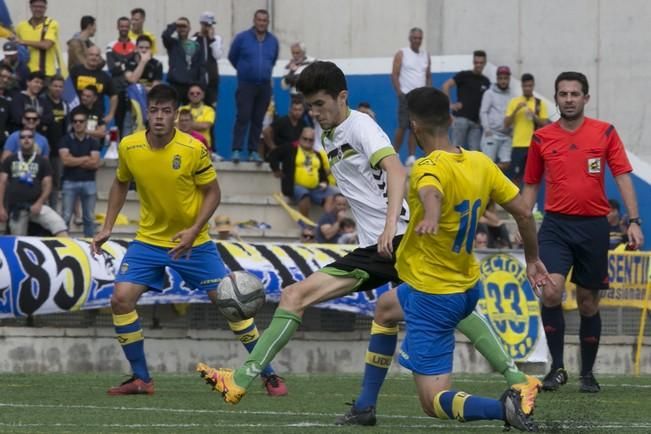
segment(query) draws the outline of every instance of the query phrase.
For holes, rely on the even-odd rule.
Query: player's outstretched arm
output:
[[[432,186],[423,186],[418,191],[419,197],[424,209],[424,216],[422,220],[418,222],[415,228],[415,232],[420,235],[431,234],[436,234],[438,227],[441,211],[441,206],[442,196],[440,191],[436,188]]]
[[[384,256],[390,257],[393,252],[393,238],[396,236],[397,224],[400,214],[405,193],[405,183],[407,172],[395,153],[384,158],[379,162],[379,166],[387,173],[387,194],[388,206],[384,230],[378,240],[378,252]]]
[[[524,200],[522,195],[518,195],[512,200],[507,203],[500,204],[504,209],[511,214],[516,221],[524,246],[525,259],[527,264],[527,275],[532,286],[539,293],[540,289],[546,285],[554,285],[550,277],[545,266],[539,258],[536,228],[536,224],[529,204]]]
[[[91,246],[93,254],[101,254],[101,245],[109,239],[109,238],[118,215],[125,202],[129,187],[129,182],[122,182],[115,178],[111,187],[109,194],[107,209],[103,227],[94,237]]]
[[[531,211],[534,207],[538,194],[539,189],[541,184],[524,184],[522,191],[522,197],[527,209]]]

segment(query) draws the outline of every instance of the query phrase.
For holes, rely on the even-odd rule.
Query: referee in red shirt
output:
[[[644,243],[635,192],[629,174],[632,170],[623,145],[613,125],[584,116],[584,106],[589,100],[589,84],[584,74],[577,72],[563,72],[555,80],[555,100],[561,115],[560,120],[536,131],[532,138],[525,171],[523,195],[533,209],[543,174],[546,182],[545,215],[539,234],[540,257],[550,272],[554,286],[542,287],[542,300],[541,315],[552,360],[551,370],[543,380],[543,390],[555,390],[567,382],[568,376],[564,368],[563,355],[565,324],[561,303],[567,274],[573,266],[571,281],[577,285],[577,303],[580,314],[581,392],[596,393],[601,389],[592,373],[601,334],[601,320],[599,312],[600,291],[609,288],[608,270],[609,228],[607,220],[609,205],[604,188],[605,164],[609,166],[630,216],[628,232],[629,246],[635,250]]]

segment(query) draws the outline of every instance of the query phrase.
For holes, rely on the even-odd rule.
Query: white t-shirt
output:
[[[337,186],[348,201],[357,224],[360,247],[365,247],[376,244],[379,237],[384,229],[388,207],[387,198],[387,174],[377,165],[384,157],[395,154],[391,141],[377,123],[369,116],[355,110],[350,110],[349,116],[332,130],[322,133],[322,143],[330,163],[332,173],[337,181]],[[406,202],[403,198],[403,206],[397,228],[397,234],[404,234],[409,218],[409,210]]]
[[[426,85],[427,73],[427,68],[429,64],[429,54],[424,50],[420,50],[419,53],[415,53],[409,46],[401,49],[403,56],[402,55],[401,67],[399,75],[400,91],[405,94],[412,90]]]

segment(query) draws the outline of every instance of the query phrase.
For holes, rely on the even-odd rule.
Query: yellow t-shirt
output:
[[[43,32],[43,27],[46,26],[44,40],[48,40],[54,43],[49,49],[45,51],[45,70],[42,72],[47,76],[54,76],[56,73],[56,66],[57,48],[59,37],[59,23],[51,18],[46,18],[46,20],[35,27],[27,20],[19,23],[16,28],[16,34],[19,39],[29,41],[42,41],[41,36]],[[40,71],[41,50],[32,47],[28,47],[30,56],[28,67],[31,72]]]
[[[151,39],[152,42],[151,47],[151,51],[153,55],[157,55],[157,51],[156,38],[153,33],[143,30],[143,34],[147,36]],[[136,43],[137,38],[141,35],[133,33],[130,29],[128,36],[129,40],[130,39],[135,45]]]
[[[192,113],[194,122],[207,122],[211,124],[211,128],[206,129],[202,130],[197,130],[197,132],[204,136],[208,144],[212,149],[211,134],[211,130],[214,125],[215,121],[215,112],[213,108],[205,104],[201,104],[198,108],[193,108],[189,105],[182,106],[179,110],[185,109],[189,109]]]
[[[408,227],[397,251],[396,268],[401,279],[416,289],[427,293],[446,294],[464,292],[474,286],[480,276],[479,265],[472,251],[477,224],[491,198],[498,203],[506,203],[517,197],[518,189],[487,156],[480,152],[466,151],[456,154],[440,151],[435,151],[414,163],[410,177],[408,199],[411,215]],[[432,186],[442,193],[441,213],[437,235],[419,235],[414,232],[415,227],[424,218],[424,209],[419,197],[418,190],[426,186]]]
[[[523,108],[516,113],[513,122],[513,134],[512,147],[522,148],[523,147],[529,147],[534,130],[534,121],[528,115],[525,109]],[[515,111],[518,105],[522,102],[526,102],[528,108],[533,112],[535,112],[535,97],[531,97],[527,99],[523,96],[519,96],[510,100],[505,113],[506,116],[511,116]],[[540,105],[540,111],[538,115],[541,119],[548,119],[549,117],[545,102],[541,100]]]
[[[323,170],[329,170],[329,164],[325,152],[319,151],[321,159],[316,155],[316,151],[305,151],[300,146],[297,151],[295,162],[295,169],[294,180],[295,184],[309,189],[313,189],[319,186],[319,171],[321,168],[321,160],[324,164]]]
[[[198,187],[216,180],[217,176],[205,146],[191,136],[176,130],[174,137],[163,149],[153,149],[146,141],[146,130],[124,137],[118,146],[119,160],[116,176],[120,182],[135,181],[140,203],[140,218],[139,227],[135,239],[153,245],[168,248],[174,247],[176,243],[171,238],[180,231],[191,227],[195,222],[203,202],[203,195]],[[208,225],[205,225],[194,242],[195,246],[209,241]]]

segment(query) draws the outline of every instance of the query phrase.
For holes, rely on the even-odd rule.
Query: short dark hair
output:
[[[144,17],[146,17],[146,14],[144,9],[139,7],[131,10],[130,13],[132,15],[136,14],[140,14]]]
[[[34,79],[38,79],[45,80],[45,76],[43,72],[39,71],[32,71],[27,75],[26,80],[27,81],[31,81]]]
[[[406,96],[409,115],[412,119],[423,122],[421,127],[434,133],[438,133],[442,129],[447,130],[450,117],[450,105],[448,96],[438,89],[431,87],[420,87],[409,92]]]
[[[163,83],[157,85],[152,88],[148,94],[148,100],[149,104],[161,102],[172,102],[175,108],[178,108],[179,102],[179,98],[177,93],[175,89],[169,85]]]
[[[55,82],[53,81],[58,81],[65,82],[65,80],[62,75],[58,74],[56,74],[50,79],[50,83]]]
[[[558,91],[558,86],[561,81],[578,81],[581,85],[582,91],[584,95],[589,95],[589,86],[587,78],[584,74],[579,72],[573,71],[567,71],[559,74],[555,81],[555,95]]]
[[[261,14],[269,16],[269,12],[265,9],[257,9],[254,14],[254,17],[259,14]]]
[[[88,119],[88,114],[81,106],[77,106],[72,110],[70,114],[70,118],[71,120],[75,118],[74,117],[79,115],[83,115],[86,120]]]
[[[125,16],[122,16],[117,19],[116,24],[118,24],[118,26],[121,21],[129,21],[130,23],[130,18],[129,18]]]
[[[530,73],[523,73],[521,77],[521,82],[530,81],[535,81],[534,76]]]
[[[341,92],[347,89],[346,79],[343,72],[335,63],[327,61],[316,61],[307,66],[300,74],[296,86],[297,90],[304,95],[312,95],[322,91],[336,99]]]
[[[80,21],[80,26],[81,30],[85,30],[86,29],[90,26],[95,24],[96,20],[95,17],[88,15],[83,15]]]
[[[30,0],[29,3],[30,5],[37,2],[42,2],[46,4],[47,4],[47,0]]]
[[[5,63],[1,63],[0,66],[0,70],[4,70],[10,72],[13,76],[13,69],[6,64]]]
[[[178,116],[179,118],[182,116],[188,116],[193,117],[192,111],[188,108],[183,108],[179,110]]]
[[[99,93],[98,89],[96,85],[88,85],[84,87],[83,90],[88,90],[95,94],[96,96],[100,94]]]
[[[138,36],[138,37],[136,40],[136,46],[141,42],[143,42],[144,41],[149,43],[151,48],[152,44],[153,46],[153,42],[152,40],[148,35],[142,34]]]
[[[487,58],[487,55],[485,51],[483,50],[477,50],[473,51],[473,57],[480,57]]]
[[[32,106],[27,106],[23,112],[23,117],[25,117],[25,115],[29,113],[33,113],[37,115],[40,120],[41,116],[37,109]]]
[[[292,95],[291,96],[291,104],[289,105],[297,105],[299,104],[304,105],[305,101],[304,100],[304,96],[301,94],[294,94]]]
[[[357,108],[361,108],[372,109],[371,104],[369,102],[365,101],[361,101],[360,103],[359,101]]]
[[[205,89],[203,85],[201,83],[197,82],[192,82],[187,86],[188,92],[191,88],[196,87],[198,87],[201,91],[205,93]]]

